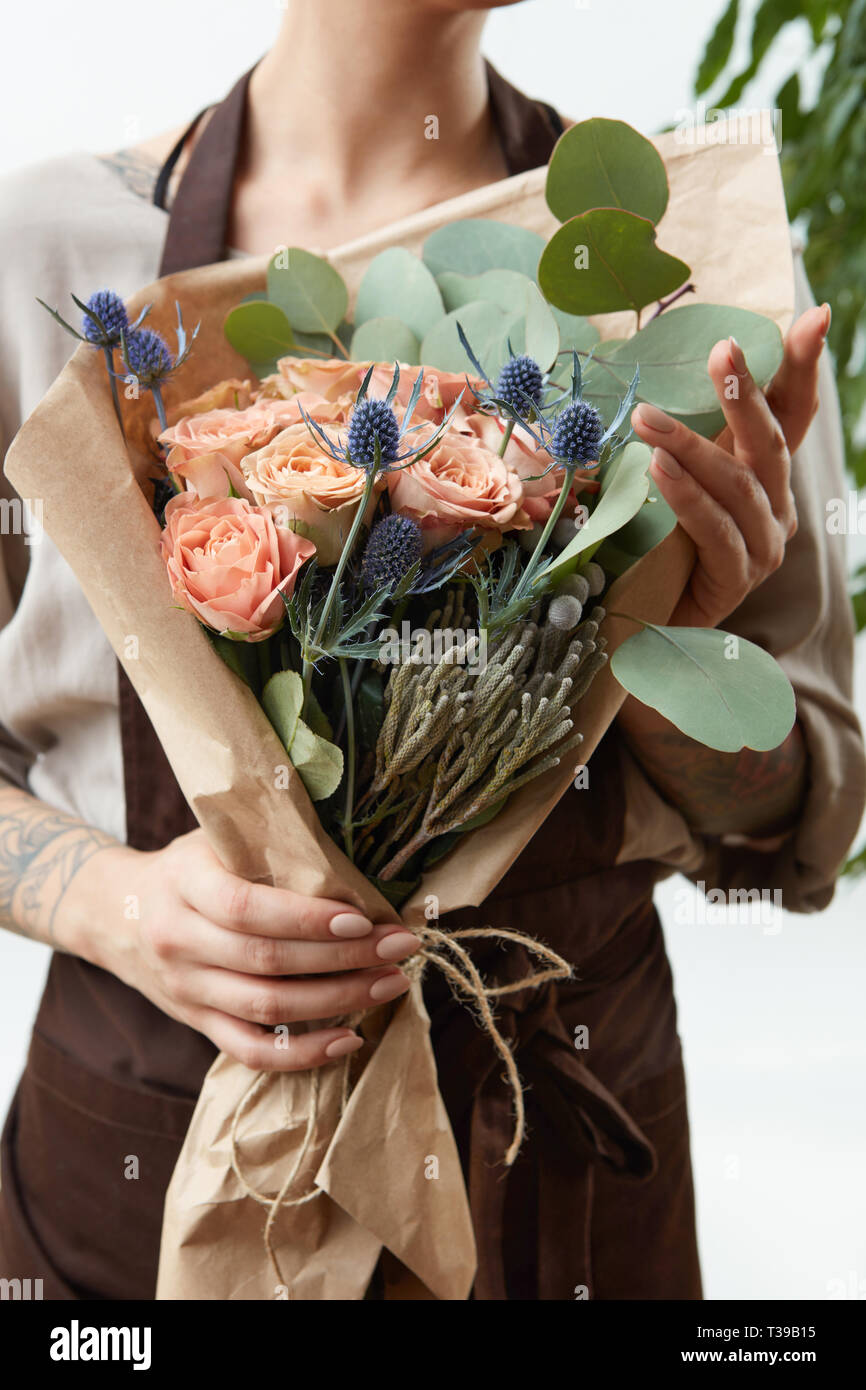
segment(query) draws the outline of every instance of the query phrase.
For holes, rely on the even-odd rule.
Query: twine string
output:
[[[416,933],[425,945],[403,968],[412,981],[420,981],[428,964],[437,967],[474,1010],[480,1027],[488,1034],[505,1067],[505,1077],[512,1093],[514,1112],[514,1133],[503,1160],[506,1167],[513,1166],[525,1138],[525,1105],[523,1088],[510,1042],[500,1032],[490,1000],[549,982],[572,977],[572,967],[556,952],[525,933],[492,927],[459,929],[449,934],[425,923]],[[272,1233],[281,1209],[301,1206],[318,1198],[324,1190],[315,1186],[297,1196],[290,1195],[313,1144],[319,1115],[320,1073],[316,1067],[310,1071],[309,1105],[302,1142],[278,1191],[272,1195],[257,1189],[245,1174],[241,1160],[240,1123],[273,1074],[265,1071],[256,1074],[235,1109],[230,1130],[230,1153],[232,1170],[245,1195],[267,1209],[263,1240],[270,1265],[279,1285],[285,1285]],[[509,985],[488,986],[461,940],[496,938],[518,944],[540,963],[539,967]],[[344,1114],[350,1093],[350,1055],[343,1059],[339,1113]],[[354,1015],[348,1022],[353,1027],[362,1015]]]

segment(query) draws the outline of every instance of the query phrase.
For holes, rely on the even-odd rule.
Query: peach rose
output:
[[[427,420],[440,425],[448,412],[463,395],[459,406],[452,419],[455,424],[467,413],[475,409],[475,398],[470,386],[479,392],[485,384],[477,378],[470,378],[467,385],[467,375],[425,368],[422,389],[413,414],[413,423]],[[421,367],[401,365],[400,376],[394,403],[398,416],[407,405]],[[393,378],[394,366],[387,364],[377,364],[372,375],[369,390],[371,396],[386,396]]]
[[[545,473],[554,460],[546,449],[536,446],[530,437],[518,427],[513,432],[504,455],[504,462],[520,477],[523,487],[523,509],[534,524],[547,522],[561,489],[564,475],[560,467]],[[462,427],[483,443],[491,452],[498,453],[506,426],[496,417],[477,412],[468,416]],[[599,483],[592,475],[579,471],[575,476],[575,483],[566,504],[563,515],[567,517],[573,514],[578,495],[583,491],[598,491]]]
[[[176,405],[167,404],[167,420],[170,427],[187,417],[211,412],[219,409],[242,410],[252,404],[255,397],[253,381],[234,378],[221,381],[198,396],[181,402]],[[149,442],[157,440],[159,435],[159,423],[154,419],[149,426]]]
[[[159,436],[160,441],[170,449],[167,468],[200,497],[230,496],[230,485],[238,495],[253,501],[239,465],[246,454],[265,445],[286,427],[301,420],[301,404],[311,417],[319,421],[342,421],[343,414],[339,406],[310,393],[301,393],[290,399],[263,399],[242,410],[219,409],[182,419]]]
[[[188,416],[203,414],[219,409],[243,410],[253,402],[253,383],[250,379],[242,380],[233,378],[221,381],[198,396],[180,403],[168,411],[169,424],[174,424],[179,420]]]
[[[312,392],[332,402],[349,393],[353,400],[371,363],[350,362],[340,358],[333,358],[324,360],[286,356],[277,362],[278,373],[292,393]]]
[[[474,528],[500,532],[528,528],[531,523],[523,508],[523,487],[516,473],[476,438],[449,429],[429,454],[407,468],[387,474],[392,509],[415,519],[424,531],[424,550],[429,550],[462,532]],[[413,435],[414,447],[420,447],[433,431],[432,425]]]
[[[321,565],[336,564],[360,502],[366,479],[364,471],[331,456],[313,437],[305,423],[288,426],[265,447],[247,455],[242,464],[246,484],[258,503],[270,508],[280,525],[290,525],[315,541]],[[333,426],[324,425],[324,432],[338,450],[342,448],[340,431]],[[378,481],[377,492],[383,484]]]
[[[205,501],[179,493],[167,503],[161,546],[175,600],[210,628],[223,635],[241,634],[250,641],[261,641],[278,629],[285,612],[282,595],[291,596],[300,566],[316,552],[314,543],[278,526],[268,512],[250,506],[244,499],[232,498]]]

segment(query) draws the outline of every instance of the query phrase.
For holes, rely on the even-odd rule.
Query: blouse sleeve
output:
[[[650,854],[709,889],[779,889],[786,909],[801,912],[820,910],[831,901],[838,872],[856,835],[866,799],[866,764],[860,727],[853,703],[854,626],[847,584],[847,538],[828,525],[828,502],[846,505],[851,488],[845,476],[840,414],[830,357],[825,352],[820,366],[820,409],[792,463],[792,484],[798,512],[798,531],[788,544],[783,564],[725,621],[722,627],[769,650],[784,669],[793,686],[808,757],[808,790],[798,823],[787,836],[761,842],[744,837],[700,838],[692,835],[679,812],[648,786],[634,759],[626,755],[626,786],[629,790],[622,860]],[[802,313],[813,301],[800,254],[795,252],[796,312]],[[654,825],[661,853],[653,853],[641,826]]]

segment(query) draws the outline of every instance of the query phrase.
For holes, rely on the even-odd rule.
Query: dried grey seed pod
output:
[[[572,574],[565,577],[557,586],[557,593],[571,595],[583,606],[590,595],[590,585],[588,580],[583,574]]]
[[[555,595],[552,599],[548,608],[547,622],[560,631],[570,631],[575,628],[581,619],[583,610],[580,602],[575,596],[565,593]]]
[[[518,543],[524,551],[531,554],[534,550],[541,536],[543,528],[540,524],[536,523],[531,529],[518,531]]]
[[[589,593],[594,597],[600,594],[604,589],[606,582],[606,578],[601,566],[593,562],[589,562],[584,568],[584,574],[589,584]]]
[[[554,526],[552,534],[553,543],[561,549],[565,548],[574,538],[580,528],[579,524],[572,518],[562,518]]]

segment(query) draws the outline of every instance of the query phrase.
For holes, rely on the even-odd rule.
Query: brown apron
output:
[[[439,977],[424,985],[442,1090],[463,1160],[480,1254],[474,1297],[481,1299],[700,1299],[684,1079],[670,972],[652,896],[658,869],[650,862],[614,867],[622,840],[624,811],[617,730],[613,727],[592,759],[588,788],[569,791],[483,907],[448,916],[447,925],[501,925],[539,935],[576,965],[574,981],[512,996],[500,1011],[500,1028],[513,1039],[527,1094],[528,1139],[508,1174],[499,1164],[511,1133],[510,1097],[489,1041]],[[164,1195],[204,1077],[217,1052],[205,1037],[166,1016],[144,997],[101,969],[68,955],[53,955],[27,1062],[3,1132],[0,1204],[0,1278],[42,1278],[46,1299],[153,1299]],[[242,136],[248,74],[213,113],[192,153],[173,203],[160,274],[223,259],[234,170]],[[196,825],[141,703],[121,669],[119,675],[128,843],[141,850],[156,850]],[[488,66],[491,107],[511,174],[545,164],[563,124],[551,108],[524,97]],[[478,951],[481,967],[501,980],[526,973],[520,951]],[[371,1286],[370,1298],[397,1296],[386,1259]],[[155,192],[160,205],[183,139],[168,160]]]

